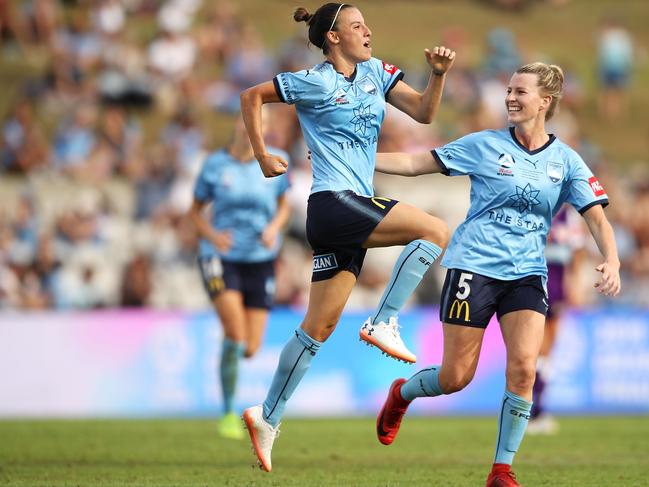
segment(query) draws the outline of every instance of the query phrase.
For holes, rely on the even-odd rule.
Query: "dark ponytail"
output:
[[[307,25],[310,25],[310,22],[313,17],[313,15],[308,12],[305,7],[298,7],[295,11],[293,15],[294,20],[297,22],[302,22],[302,21],[307,23]]]

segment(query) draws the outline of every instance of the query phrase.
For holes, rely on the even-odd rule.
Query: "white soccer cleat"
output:
[[[275,440],[279,435],[279,426],[274,428],[263,419],[263,405],[257,405],[244,410],[242,417],[250,437],[254,451],[260,464],[260,469],[270,472],[272,468],[271,457],[272,446]]]
[[[400,336],[397,318],[393,317],[389,318],[388,324],[381,322],[377,324],[372,324],[371,317],[366,320],[359,333],[361,340],[380,349],[384,353],[398,360],[410,363],[416,363],[416,356],[408,350]]]
[[[526,434],[535,435],[553,435],[558,433],[559,429],[559,424],[555,418],[548,415],[543,414],[533,419],[530,419],[526,430]]]

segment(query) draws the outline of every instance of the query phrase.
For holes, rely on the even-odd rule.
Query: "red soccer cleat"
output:
[[[511,469],[511,466],[507,464],[494,464],[486,482],[486,487],[519,487],[522,485],[517,482],[515,474]]]
[[[387,398],[382,408],[378,417],[376,426],[378,439],[383,445],[390,445],[394,440],[398,432],[403,416],[411,402],[403,399],[400,393],[401,386],[406,382],[406,379],[401,378],[395,380],[390,387]]]

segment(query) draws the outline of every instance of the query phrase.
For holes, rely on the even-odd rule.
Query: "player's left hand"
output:
[[[279,231],[274,225],[270,224],[263,231],[261,236],[261,240],[264,246],[270,249],[272,249],[276,243]]]
[[[619,263],[615,264],[615,263],[604,262],[595,268],[601,275],[600,280],[593,286],[598,289],[599,293],[609,296],[617,296],[621,289],[621,283],[619,271]]]
[[[452,66],[455,60],[456,52],[443,46],[437,46],[433,48],[432,52],[427,48],[424,50],[427,61],[436,75],[441,75],[446,73]]]

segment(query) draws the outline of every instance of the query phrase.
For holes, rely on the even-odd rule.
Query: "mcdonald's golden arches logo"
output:
[[[461,300],[455,299],[452,304],[450,310],[449,314],[449,318],[453,318],[454,313],[455,311],[455,319],[460,319],[463,310],[464,312],[464,322],[470,322],[470,306],[468,301]]]
[[[380,201],[378,200],[383,201],[390,202],[391,200],[390,198],[380,197],[372,197],[371,200],[373,203],[383,210],[387,209],[386,208],[386,206],[378,202]]]

